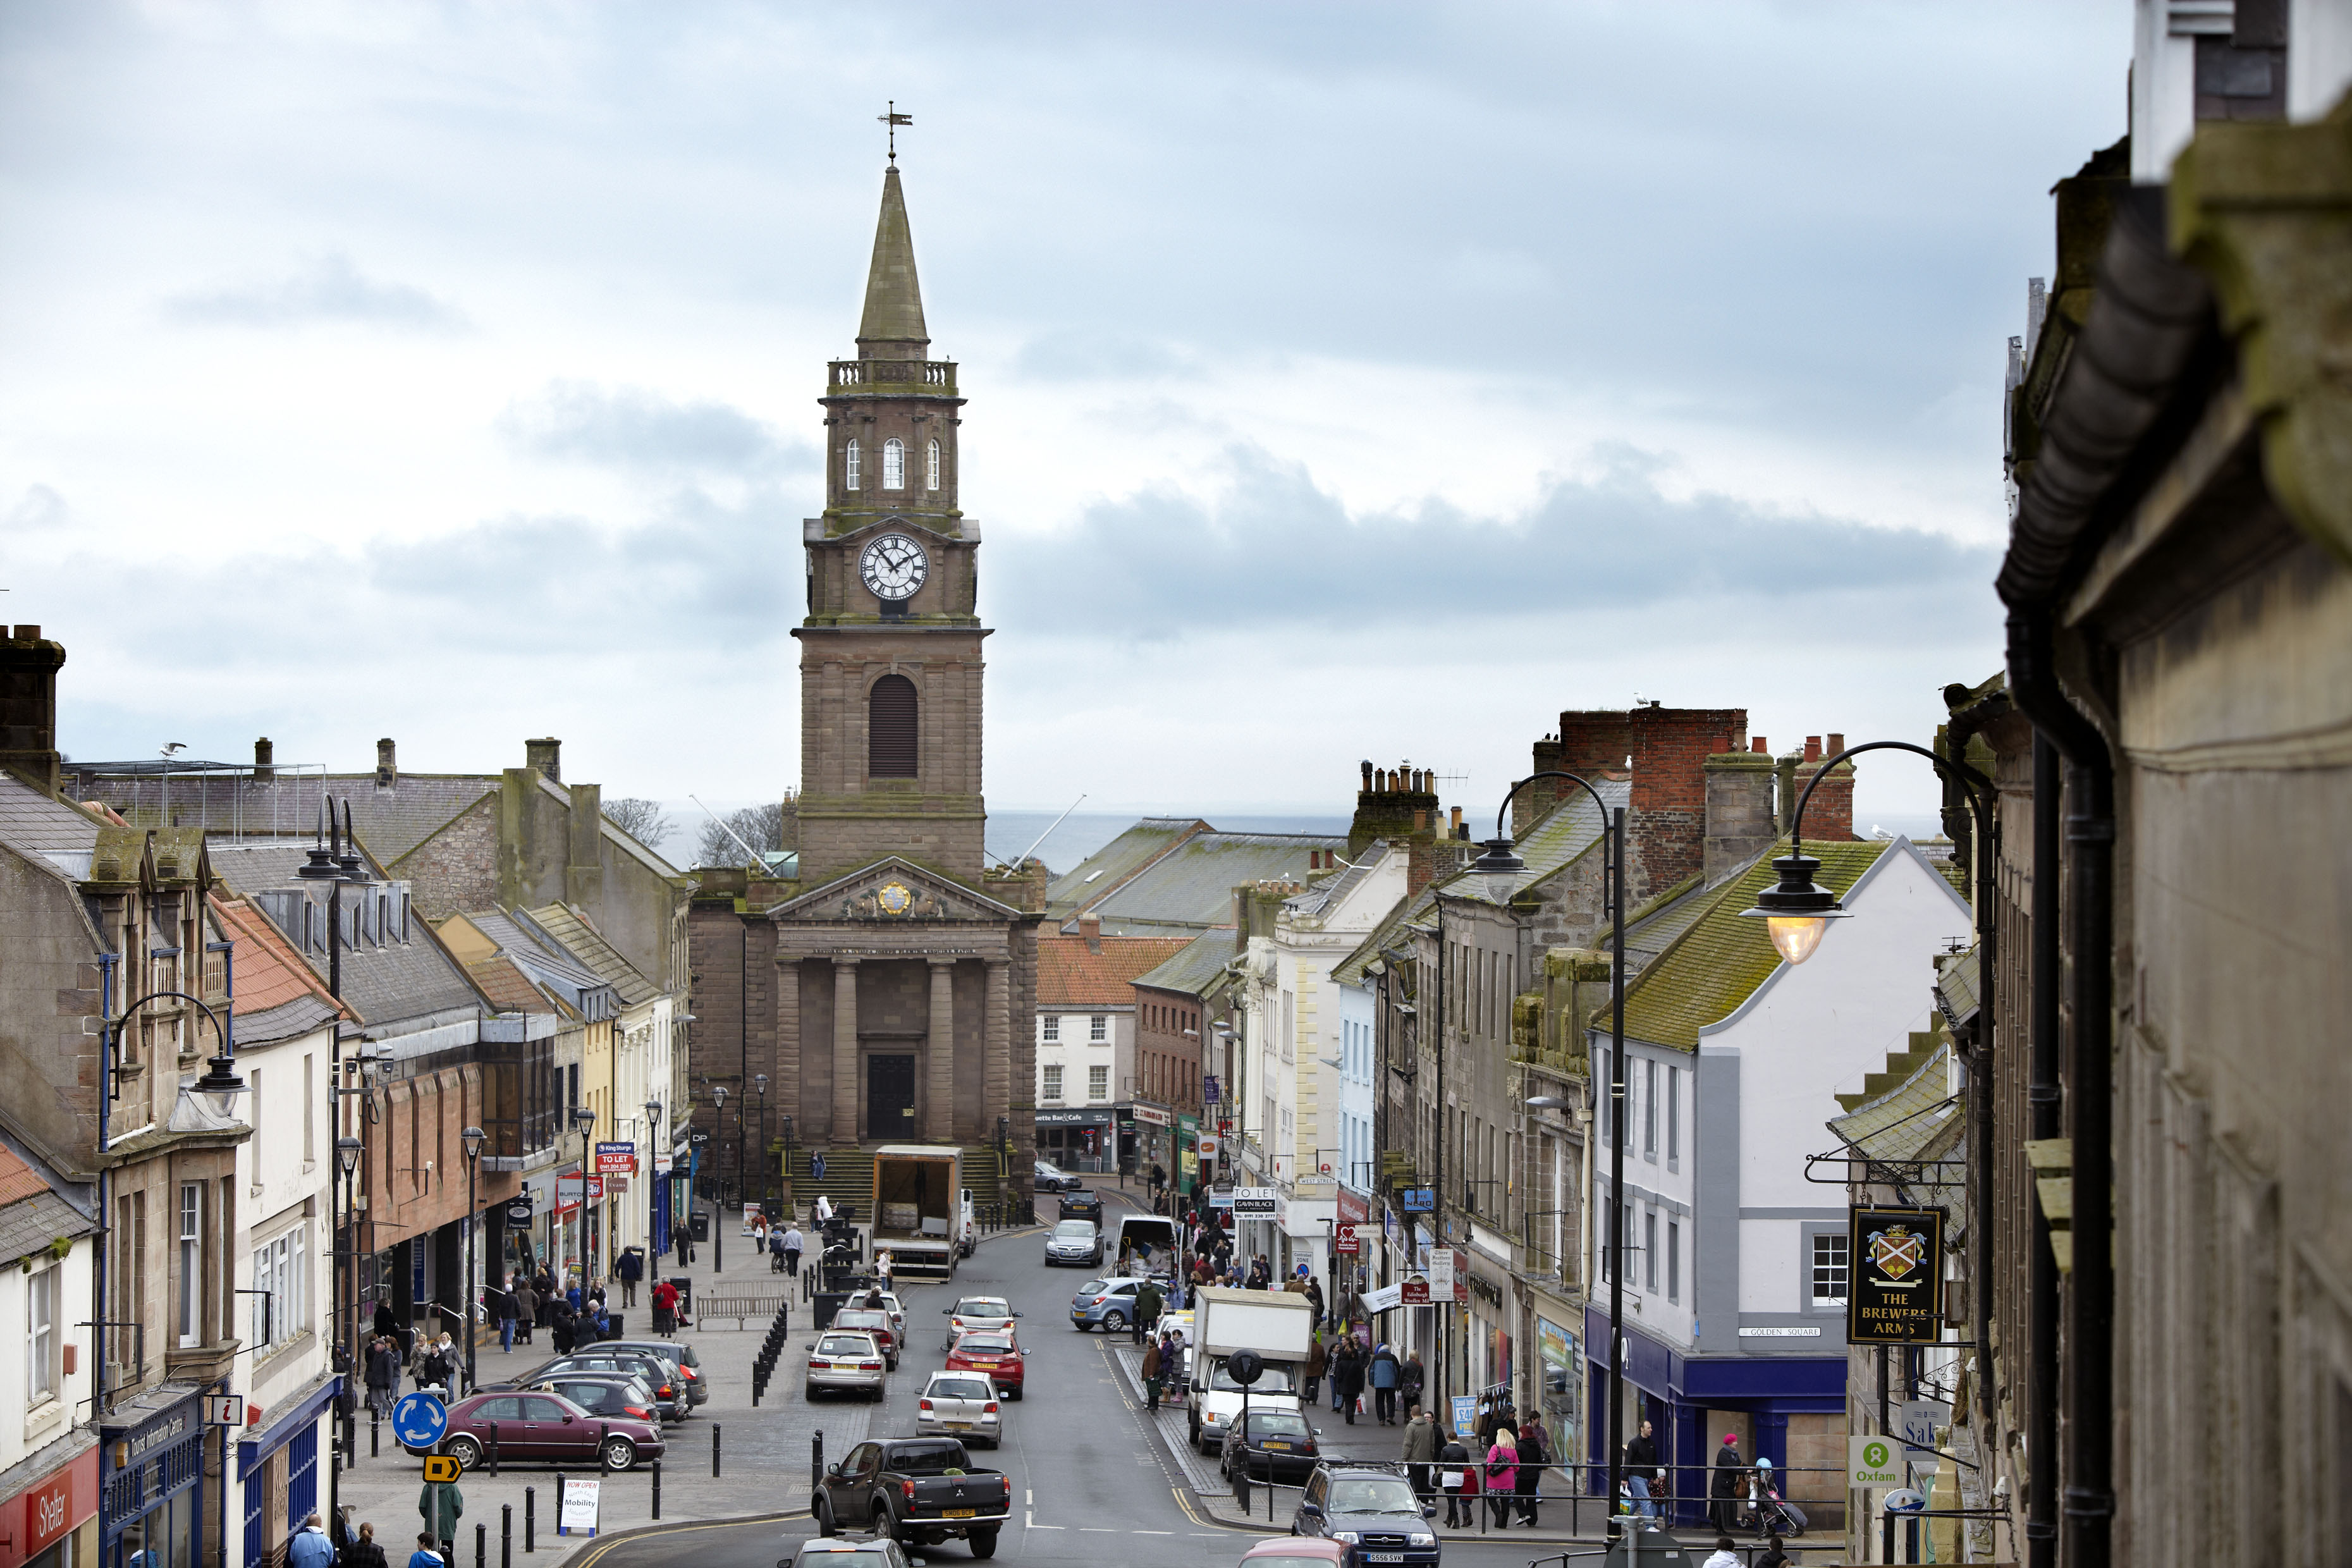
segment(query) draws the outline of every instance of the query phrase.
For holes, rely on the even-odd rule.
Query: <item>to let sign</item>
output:
[[[635,1170],[635,1144],[626,1142],[600,1142],[595,1145],[596,1169],[603,1173],[630,1173]]]
[[[1853,1343],[1933,1343],[1942,1338],[1941,1299],[1944,1214],[1938,1209],[1853,1206],[1850,1209],[1849,1247],[1851,1276],[1848,1297],[1847,1338]]]

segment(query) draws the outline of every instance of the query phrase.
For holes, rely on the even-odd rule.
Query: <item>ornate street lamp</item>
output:
[[[656,1163],[659,1142],[659,1132],[664,1109],[659,1100],[650,1100],[643,1105],[649,1127],[646,1157],[648,1204],[646,1251],[649,1263],[660,1254],[656,1245],[659,1194]]]
[[[770,1196],[767,1107],[766,1103],[769,1080],[766,1074],[754,1074],[753,1083],[760,1099],[759,1146],[761,1175],[761,1191],[763,1214],[768,1214],[772,1224]],[[739,1154],[739,1173],[741,1162]],[[739,1125],[739,1141],[741,1131]]]
[[[471,1393],[477,1385],[476,1373],[477,1334],[473,1317],[477,1287],[476,1234],[479,1220],[476,1185],[478,1163],[487,1134],[479,1126],[467,1126],[461,1132],[467,1173],[467,1207],[466,1284],[461,1303],[463,1323],[467,1331],[465,1346],[467,1392]]]
[[[724,1107],[730,1090],[721,1085],[712,1087],[711,1093],[716,1110],[713,1197],[712,1236],[714,1257],[713,1272],[723,1271],[723,1224],[725,1201],[724,1171]]]

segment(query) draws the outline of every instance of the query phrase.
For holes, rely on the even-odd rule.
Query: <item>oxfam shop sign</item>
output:
[[[1849,1440],[1849,1488],[1880,1489],[1907,1485],[1906,1466],[1901,1443],[1896,1439],[1882,1435],[1851,1436]]]

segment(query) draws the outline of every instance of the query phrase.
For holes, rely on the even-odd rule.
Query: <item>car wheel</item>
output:
[[[480,1461],[483,1453],[480,1445],[472,1436],[459,1436],[449,1439],[446,1446],[446,1454],[457,1459],[462,1470],[472,1470]]]
[[[974,1531],[969,1538],[968,1543],[972,1556],[977,1559],[992,1559],[997,1549],[998,1531]]]
[[[1128,1320],[1123,1312],[1114,1310],[1106,1313],[1102,1321],[1102,1329],[1108,1333],[1115,1333],[1126,1331]]]
[[[1009,1396],[1013,1401],[1018,1402],[1024,1400],[1025,1391],[1024,1387],[1015,1386],[1008,1391]]]
[[[815,1385],[812,1383],[804,1383],[804,1403],[814,1404],[816,1400],[817,1393]]]
[[[821,1492],[814,1501],[812,1510],[821,1537],[831,1538],[836,1535],[837,1528],[828,1503]]]
[[[878,1540],[898,1540],[900,1536],[899,1525],[890,1512],[887,1502],[877,1496],[869,1505],[872,1532]]]
[[[627,1436],[611,1436],[604,1442],[601,1453],[604,1468],[608,1471],[625,1471],[633,1468],[636,1459],[636,1448],[635,1443]]]
[[[1188,1427],[1189,1440],[1195,1448],[1200,1447],[1201,1426],[1196,1414],[1188,1412]]]

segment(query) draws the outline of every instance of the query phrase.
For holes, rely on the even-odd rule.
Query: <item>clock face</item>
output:
[[[887,601],[900,601],[911,597],[927,581],[929,562],[921,544],[906,535],[894,532],[880,536],[869,542],[861,554],[860,570],[863,583],[877,597]]]

